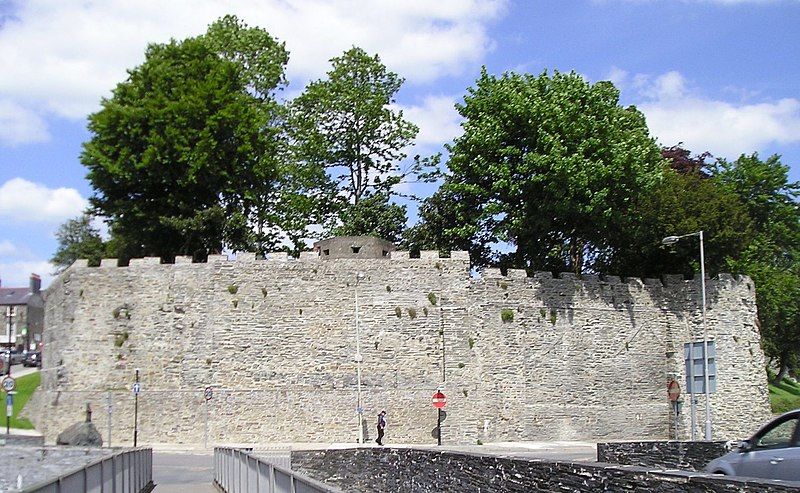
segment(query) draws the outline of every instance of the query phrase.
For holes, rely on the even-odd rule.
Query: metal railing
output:
[[[137,448],[101,458],[71,472],[61,475],[54,479],[44,481],[22,489],[20,493],[139,493],[152,490],[152,448]]]
[[[214,452],[214,483],[226,493],[342,493],[341,489],[330,486],[269,462],[265,459],[253,456],[249,451],[224,447],[215,447]]]

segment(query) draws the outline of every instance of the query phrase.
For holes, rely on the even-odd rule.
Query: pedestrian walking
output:
[[[386,421],[385,417],[387,411],[383,410],[377,415],[377,436],[376,443],[381,446],[383,446],[382,441],[385,433]]]

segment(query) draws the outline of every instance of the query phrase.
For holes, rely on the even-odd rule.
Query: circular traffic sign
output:
[[[677,401],[681,393],[680,386],[677,381],[671,380],[668,384],[668,396],[669,400],[673,402]]]
[[[2,383],[2,387],[6,392],[10,392],[14,390],[16,386],[16,381],[10,376],[3,379]]]
[[[204,389],[204,399],[207,401],[211,400],[213,397],[213,391],[212,387],[209,386]]]
[[[140,383],[137,382],[133,384],[133,389],[132,389],[134,394],[137,395],[140,393],[141,389]]]
[[[444,408],[446,405],[446,397],[441,391],[437,391],[432,398],[432,403],[433,407],[440,409]]]

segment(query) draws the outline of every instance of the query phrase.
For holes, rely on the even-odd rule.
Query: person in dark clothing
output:
[[[386,421],[385,417],[387,412],[384,410],[378,414],[377,421],[377,436],[376,443],[381,446],[383,445],[382,441],[384,436],[384,432],[386,425]]]

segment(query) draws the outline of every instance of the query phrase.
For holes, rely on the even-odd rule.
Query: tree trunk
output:
[[[583,243],[580,239],[573,237],[570,242],[570,258],[571,266],[573,271],[576,275],[580,276],[582,271],[583,257]]]
[[[771,382],[774,386],[775,385],[779,384],[786,375],[788,371],[788,365],[782,356],[780,359],[780,369],[778,373],[775,377]]]

